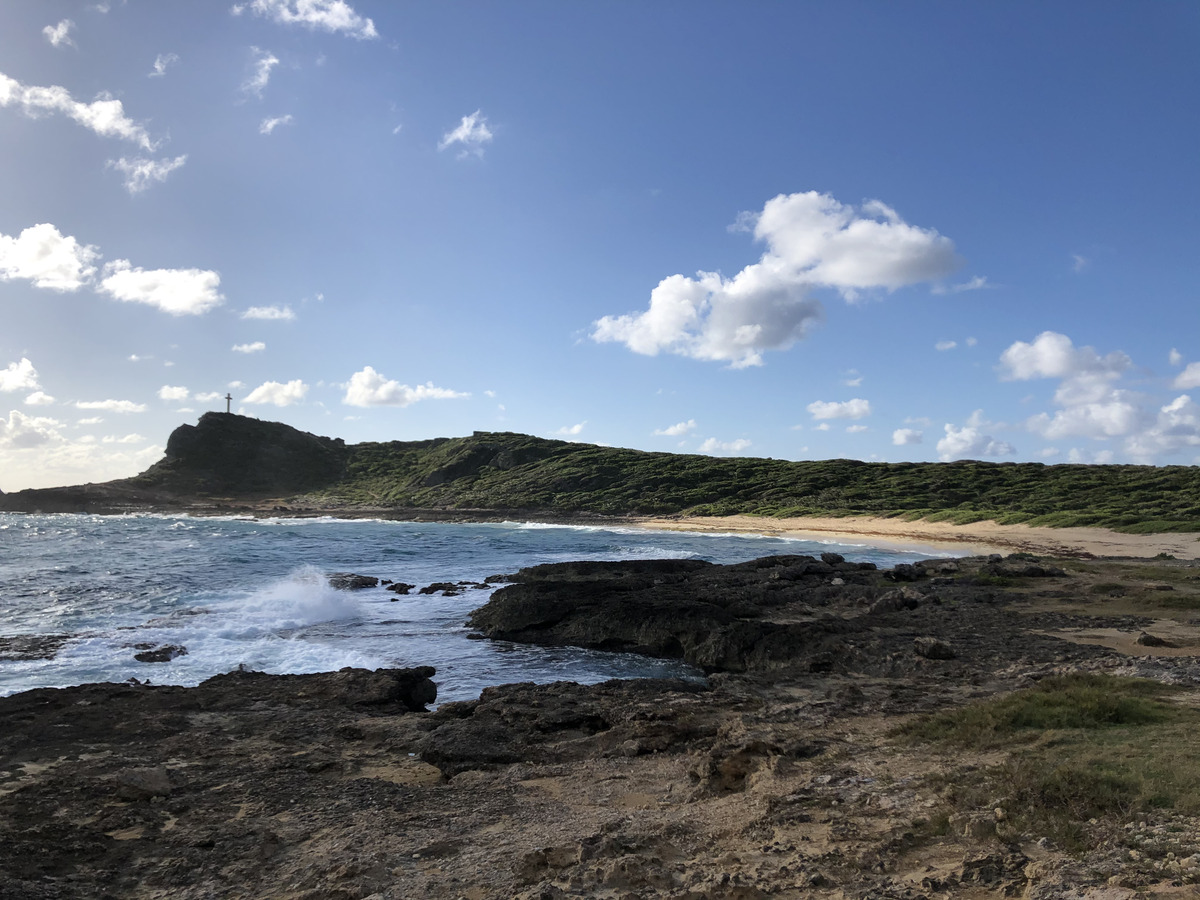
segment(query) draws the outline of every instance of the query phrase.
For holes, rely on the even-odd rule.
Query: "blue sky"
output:
[[[134,474],[159,458],[171,429],[233,399],[233,410],[356,442],[513,431],[643,449],[804,459],[1200,463],[1200,53],[1200,6],[1189,2],[524,2],[401,3],[366,0],[249,0],[235,4],[7,0],[0,7],[0,490],[94,481]]]

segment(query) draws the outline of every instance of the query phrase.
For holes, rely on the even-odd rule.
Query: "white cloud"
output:
[[[813,418],[818,420],[842,418],[858,419],[870,415],[871,409],[868,400],[856,398],[845,402],[817,401],[809,404],[806,408]]]
[[[892,437],[892,443],[897,446],[904,446],[920,444],[923,442],[923,431],[913,429],[903,428],[894,430]]]
[[[219,399],[224,399],[224,395],[222,395],[218,392],[195,393],[194,398],[198,403],[209,403]]]
[[[814,430],[821,431],[827,431],[831,430],[831,425],[827,422],[823,422],[816,426]]]
[[[283,116],[263,119],[259,127],[259,133],[265,135],[270,135],[275,129],[281,125],[286,125],[292,123],[293,119],[292,114],[287,114]]]
[[[43,223],[24,229],[16,238],[0,233],[0,280],[29,279],[35,286],[60,291],[75,291],[91,281],[96,271],[92,264],[100,255],[94,246],[80,244],[74,237],[62,235],[54,225]]]
[[[938,351],[945,351],[953,349],[957,347],[957,342],[953,340],[947,340],[943,341],[940,341],[935,344],[935,349]]]
[[[861,433],[869,430],[869,426],[860,424],[856,425],[851,425],[846,427],[846,433]]]
[[[977,338],[973,337],[967,337],[965,341],[966,345],[970,347],[976,346],[978,342]]]
[[[951,241],[934,230],[908,225],[891,209],[874,200],[857,209],[839,203],[829,195],[812,192],[776,196],[757,214],[744,214],[738,219],[768,246],[761,258],[728,280],[719,273],[700,271],[693,279],[677,273],[661,281],[651,294],[649,308],[641,313],[602,317],[593,324],[592,340],[621,342],[638,354],[653,355],[664,351],[698,359],[728,362],[734,369],[761,364],[763,351],[787,349],[803,337],[824,317],[822,303],[810,294],[818,287],[834,288],[848,301],[858,300],[863,290],[890,290],[946,276],[960,264]]]
[[[1082,273],[1090,264],[1090,260],[1082,255],[1072,254],[1072,268],[1075,273]]]
[[[1130,438],[1126,444],[1126,449],[1136,461],[1151,462],[1157,454],[1175,452],[1186,448],[1200,446],[1200,407],[1186,393],[1158,409],[1153,423],[1142,432]]]
[[[1012,455],[1016,450],[1013,446],[983,433],[976,427],[969,425],[959,428],[948,423],[944,425],[945,436],[937,442],[937,450],[942,461],[964,458],[980,458]]]
[[[27,390],[34,390],[40,387],[36,370],[29,359],[23,357],[20,361],[11,363],[4,369],[0,370],[0,392],[11,392]]]
[[[137,433],[132,433],[119,437],[110,435],[102,438],[102,443],[109,444],[132,444],[144,442],[145,438]]]
[[[53,441],[62,439],[58,429],[62,427],[62,423],[50,418],[27,416],[16,410],[11,410],[6,420],[0,417],[0,447],[23,448],[37,447]]]
[[[1182,364],[1183,358],[1181,353],[1175,348],[1171,348],[1168,355],[1169,364],[1174,367],[1177,367]]]
[[[56,402],[54,397],[39,390],[28,395],[25,399],[25,404],[29,406],[35,406],[52,405]]]
[[[315,30],[322,30],[333,33],[341,33],[357,39],[373,39],[378,37],[373,21],[360,15],[344,0],[253,0],[248,5],[251,11],[258,15],[267,17],[280,24],[296,24]],[[248,4],[237,4],[232,9],[235,15],[239,15]]]
[[[126,400],[115,400],[109,399],[101,401],[79,401],[74,404],[77,409],[94,410],[101,410],[125,414],[145,412],[146,405]]]
[[[168,269],[146,270],[135,268],[126,260],[116,260],[105,265],[98,290],[124,302],[144,303],[176,316],[202,314],[220,304],[224,299],[218,290],[220,278],[216,271],[193,269]]]
[[[580,434],[586,425],[586,420],[570,426],[565,426],[556,430],[556,434],[564,436],[576,436]]]
[[[165,73],[168,67],[178,63],[180,59],[178,55],[170,51],[169,53],[157,55],[153,65],[153,71],[149,72],[147,77],[162,77]]]
[[[736,455],[751,446],[751,441],[741,438],[726,443],[710,437],[701,444],[699,452],[703,454],[714,455]]]
[[[851,369],[846,373],[847,377],[842,381],[843,385],[850,387],[859,387],[863,383],[864,377],[855,369]]]
[[[281,61],[270,52],[262,50],[256,46],[252,46],[251,51],[253,58],[253,72],[242,85],[243,92],[252,94],[261,97],[270,80],[272,69]]]
[[[1172,386],[1176,389],[1192,389],[1200,387],[1200,362],[1192,362],[1173,380]]]
[[[75,46],[74,42],[69,35],[70,31],[75,27],[75,23],[69,19],[64,19],[55,25],[48,25],[43,28],[43,34],[52,46],[57,47],[64,46]]]
[[[663,429],[656,429],[653,434],[661,436],[681,436],[690,433],[698,426],[694,418],[689,420],[680,422]]]
[[[295,313],[286,305],[282,307],[275,306],[253,307],[248,308],[241,316],[242,319],[275,320],[283,320],[290,321],[296,318]]]
[[[163,183],[171,173],[180,168],[186,163],[188,156],[184,154],[172,159],[165,157],[157,160],[142,157],[130,158],[123,157],[116,160],[109,160],[107,165],[125,175],[124,186],[130,194],[137,194],[157,183]]]
[[[427,399],[452,399],[469,397],[471,394],[435,387],[432,382],[412,387],[386,378],[370,366],[365,366],[361,371],[354,373],[351,377],[343,400],[343,404],[360,407],[391,406],[406,407],[416,402]]]
[[[459,126],[444,135],[438,146],[438,150],[444,150],[456,144],[461,145],[459,159],[471,155],[482,157],[485,146],[493,140],[493,135],[487,124],[486,117],[482,116],[480,109],[473,113],[463,117]]]
[[[89,426],[103,423],[105,421],[103,417],[89,417],[78,420],[76,424],[78,426]]]
[[[1041,413],[1030,418],[1026,425],[1033,431],[1053,441],[1075,436],[1099,439],[1129,435],[1148,426],[1153,416],[1143,409],[1140,396],[1115,386],[1132,362],[1127,355],[1117,350],[1103,357],[1093,347],[1075,347],[1067,336],[1049,331],[1041,333],[1032,343],[1016,342],[1001,355],[1002,377],[1011,380],[1028,380],[1036,378],[1056,378],[1060,380],[1053,399],[1060,408],[1053,414]]]
[[[266,382],[256,388],[244,399],[244,403],[255,404],[271,404],[282,407],[301,402],[306,396],[309,386],[298,379],[285,384],[273,381]]]
[[[121,101],[103,92],[91,104],[75,100],[66,89],[60,86],[26,86],[0,72],[0,107],[18,104],[28,116],[35,118],[44,113],[62,113],[102,137],[114,137],[134,142],[148,151],[152,151],[157,147],[144,128],[126,116]]]
[[[251,343],[239,344],[232,346],[232,351],[248,354],[262,351],[266,349],[266,344],[261,341]]]
[[[167,385],[160,388],[158,392],[158,397],[163,400],[179,402],[188,400],[190,393],[188,388],[181,386],[171,386]]]

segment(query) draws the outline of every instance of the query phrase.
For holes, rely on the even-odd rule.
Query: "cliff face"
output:
[[[203,415],[196,426],[181,425],[169,436],[165,458],[132,481],[140,485],[185,494],[214,495],[282,494],[305,491],[335,483],[344,476],[348,453],[343,441],[300,431],[282,423],[268,422],[227,413],[210,412]]]

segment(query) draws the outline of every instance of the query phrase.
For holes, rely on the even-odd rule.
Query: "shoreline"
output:
[[[1150,559],[1166,554],[1180,560],[1192,560],[1200,557],[1200,534],[1182,533],[1127,534],[1099,528],[1052,528],[1000,524],[988,521],[959,525],[921,520],[909,521],[893,518],[865,517],[832,517],[772,518],[743,515],[721,517],[641,517],[637,522],[638,526],[652,529],[706,532],[751,533],[853,543],[867,539],[873,544],[899,549],[922,547],[969,549],[975,552],[1021,552],[1060,557],[1124,557]]]
[[[206,505],[171,504],[100,506],[87,510],[70,510],[82,514],[119,515],[247,516],[257,518],[327,518],[351,520],[371,518],[417,522],[476,523],[517,522],[606,527],[631,527],[653,530],[749,534],[854,544],[862,541],[884,549],[969,552],[978,554],[1023,552],[1067,558],[1122,557],[1139,559],[1170,558],[1186,561],[1200,559],[1200,534],[1184,532],[1130,534],[1094,527],[1051,528],[1000,524],[989,520],[960,525],[943,522],[865,516],[780,518],[750,515],[710,516],[571,513],[549,510],[440,509],[347,507],[321,508],[288,507],[271,501]],[[0,509],[5,512],[30,513],[34,510]],[[44,513],[54,514],[69,511],[50,509]]]

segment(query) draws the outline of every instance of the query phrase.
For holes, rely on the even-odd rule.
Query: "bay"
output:
[[[485,603],[492,590],[468,589],[458,596],[393,594],[382,587],[354,591],[334,590],[326,580],[330,572],[351,572],[424,586],[434,582],[479,581],[533,564],[579,560],[697,558],[725,564],[772,554],[818,554],[828,550],[883,566],[943,554],[740,534],[701,534],[636,528],[502,523],[422,523],[322,518],[42,515],[0,514],[0,696],[36,687],[151,679],[152,683],[189,685],[239,666],[272,673],[304,673],[358,667],[436,666],[440,701],[475,698],[484,687],[505,682],[571,680],[587,684],[615,677],[700,676],[682,663],[572,648],[546,648],[470,639],[464,621],[471,610]],[[186,648],[187,653],[165,662],[138,662],[136,652],[169,645]],[[28,658],[33,644],[47,648],[43,658]]]

